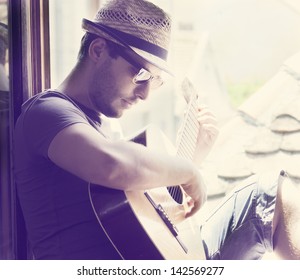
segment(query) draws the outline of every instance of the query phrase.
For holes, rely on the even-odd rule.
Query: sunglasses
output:
[[[155,89],[158,88],[163,85],[164,82],[162,78],[158,75],[154,75],[145,69],[129,55],[126,51],[127,50],[121,50],[118,52],[121,57],[137,69],[140,69],[137,74],[135,74],[132,80],[133,83],[137,85],[146,84],[144,83],[149,83],[151,89]]]

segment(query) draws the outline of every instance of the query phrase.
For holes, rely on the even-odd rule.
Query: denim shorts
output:
[[[261,259],[266,251],[270,252],[273,250],[272,231],[274,213],[278,184],[278,178],[252,176],[240,187],[234,190],[226,196],[220,205],[201,226],[201,235],[203,242],[205,252],[207,260],[252,260]]]

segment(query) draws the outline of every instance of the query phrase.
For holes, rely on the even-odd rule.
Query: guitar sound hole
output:
[[[168,189],[168,190],[171,196],[177,203],[182,204],[183,202],[183,194],[181,188],[178,186],[171,186],[166,188]]]

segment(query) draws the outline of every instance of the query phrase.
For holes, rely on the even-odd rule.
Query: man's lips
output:
[[[122,99],[123,103],[125,108],[128,108],[135,104],[137,101],[136,100],[132,100]]]

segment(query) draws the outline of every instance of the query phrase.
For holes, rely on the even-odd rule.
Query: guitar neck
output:
[[[178,135],[176,143],[177,143],[176,148],[176,152],[178,156],[184,158],[188,159],[193,160],[196,148],[198,134],[199,128],[199,123],[197,119],[197,102],[198,96],[191,83],[186,79],[183,83],[183,93],[185,98],[188,103],[186,113],[183,119]],[[167,188],[171,196],[177,203],[182,204],[183,202],[183,194],[181,188],[178,186],[171,186]]]
[[[196,150],[197,139],[199,128],[199,123],[197,119],[197,102],[198,96],[190,84],[185,89],[185,95],[189,94],[189,99],[185,116],[184,117],[177,140],[177,144],[176,147],[177,151],[177,155],[184,158],[192,160],[194,158],[195,148]]]

